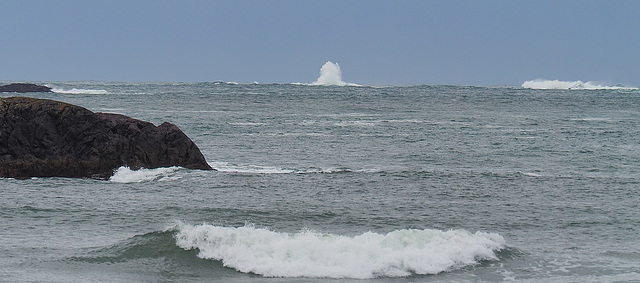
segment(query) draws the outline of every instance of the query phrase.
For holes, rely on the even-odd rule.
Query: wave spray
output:
[[[332,61],[327,61],[321,68],[320,72],[320,76],[317,80],[313,85],[327,85],[344,86],[349,85],[342,80],[342,75],[341,70],[339,64],[331,62]]]
[[[589,81],[587,82],[579,81],[564,81],[554,80],[536,79],[538,80],[525,81],[521,86],[524,88],[545,90],[546,89],[576,90],[636,90],[639,88],[616,85],[614,86],[604,85]]]
[[[177,246],[185,250],[197,250],[199,258],[219,261],[225,266],[244,273],[252,273],[268,277],[289,277],[370,279],[380,277],[406,277],[415,274],[436,274],[476,265],[484,261],[498,261],[497,252],[507,247],[504,238],[498,234],[478,232],[474,234],[464,230],[454,230],[444,231],[427,229],[423,230],[409,229],[397,230],[384,234],[369,232],[352,236],[322,233],[306,230],[293,234],[273,231],[248,225],[239,228],[215,226],[206,224],[196,225],[180,223],[176,226],[175,242]]]

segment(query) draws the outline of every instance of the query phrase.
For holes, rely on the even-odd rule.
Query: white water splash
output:
[[[436,274],[478,264],[483,260],[498,260],[495,252],[505,247],[505,240],[499,234],[478,232],[473,234],[463,230],[444,231],[427,229],[423,230],[410,229],[393,231],[386,234],[369,232],[354,236],[346,236],[305,231],[293,234],[277,232],[248,226],[237,228],[208,225],[192,225],[182,224],[177,226],[176,244],[186,250],[197,249],[199,258],[222,261],[223,265],[245,273],[254,273],[269,277],[353,278],[360,279],[383,277],[403,277],[415,274]]]
[[[105,90],[97,89],[78,89],[74,88],[67,90],[60,88],[52,88],[52,92],[62,94],[93,94],[98,95],[109,94],[109,92]]]
[[[342,80],[342,73],[339,64],[328,61],[321,68],[320,72],[320,76],[312,85],[340,86],[358,86],[357,84],[347,83]]]
[[[577,90],[637,90],[638,88],[622,86],[611,86],[603,85],[590,81],[586,82],[580,81],[566,81],[552,80],[538,79],[524,82],[521,86],[524,88],[535,89],[554,89]]]
[[[136,170],[132,170],[128,167],[124,166],[119,168],[115,171],[114,175],[110,177],[109,181],[119,183],[137,183],[142,182],[159,180],[160,181],[166,181],[178,179],[181,177],[172,176],[172,174],[180,168],[178,167],[159,168],[151,169],[147,169],[143,168]]]

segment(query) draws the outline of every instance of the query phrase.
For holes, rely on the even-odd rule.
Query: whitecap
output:
[[[361,173],[378,173],[386,171],[380,168],[375,168],[353,169],[342,167],[319,167],[297,168],[277,167],[273,166],[255,165],[244,165],[234,164],[227,162],[208,162],[209,165],[218,172],[225,173],[257,174],[323,174],[346,173],[352,172]]]
[[[537,173],[531,172],[517,171],[517,174],[520,174],[524,176],[533,177],[543,177],[543,175]]]
[[[576,90],[637,90],[639,89],[634,87],[618,86],[614,86],[604,85],[589,81],[587,82],[579,81],[565,81],[553,80],[538,79],[534,80],[526,81],[521,85],[523,88],[536,89],[553,89]]]
[[[234,123],[229,123],[230,125],[239,126],[263,126],[267,125],[266,123],[258,122],[232,122]]]
[[[179,224],[175,235],[176,245],[186,250],[198,250],[199,258],[221,261],[223,265],[245,273],[253,273],[268,277],[350,278],[361,279],[384,277],[403,277],[415,274],[436,274],[475,265],[485,260],[499,260],[495,252],[505,248],[505,240],[498,234],[481,232],[471,233],[464,230],[453,230],[445,231],[429,229],[410,229],[396,230],[385,234],[368,232],[353,236],[305,231],[293,234],[273,231],[254,227],[250,225],[238,228],[217,226],[204,224],[200,225]]]
[[[282,174],[295,173],[295,170],[275,167],[266,166],[250,165],[239,165],[233,164],[226,162],[210,162],[209,164],[211,167],[219,172],[228,173],[238,173],[261,174]]]
[[[147,169],[143,168],[136,170],[132,170],[126,166],[122,166],[116,170],[114,174],[110,177],[109,181],[119,183],[135,183],[151,181],[168,181],[180,179],[180,177],[171,175],[180,168],[178,167],[167,167],[163,168]]]
[[[109,92],[105,90],[99,89],[80,89],[74,88],[67,90],[60,88],[52,88],[52,92],[62,94],[94,94],[96,95],[109,94]]]

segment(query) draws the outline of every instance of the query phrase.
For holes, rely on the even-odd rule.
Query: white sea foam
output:
[[[241,165],[231,164],[227,162],[210,162],[209,165],[213,168],[219,172],[230,173],[238,173],[261,174],[282,174],[295,173],[295,170],[267,166],[247,165]]]
[[[217,81],[215,82],[214,83],[214,84],[219,85],[237,85],[240,83],[236,82],[229,82],[221,81]]]
[[[222,261],[223,265],[245,273],[253,273],[268,277],[356,278],[361,279],[384,277],[402,277],[414,274],[436,274],[478,264],[481,260],[498,260],[495,252],[505,247],[505,240],[499,234],[482,232],[470,233],[464,230],[441,231],[428,229],[422,230],[398,230],[385,234],[369,232],[354,236],[346,236],[305,231],[293,234],[278,232],[247,226],[238,228],[222,227],[204,224],[198,225],[179,224],[175,237],[177,245],[186,250],[198,249],[200,258]]]
[[[61,89],[63,88],[52,88],[52,92],[56,93],[65,94],[94,94],[98,95],[103,94],[108,94],[108,91],[99,89],[79,89],[73,88],[69,90]]]
[[[158,180],[159,181],[168,181],[177,179],[181,178],[172,174],[180,168],[178,167],[172,167],[151,169],[147,169],[143,168],[138,170],[132,170],[128,167],[124,166],[117,169],[113,176],[111,176],[109,180],[112,182],[121,183],[135,183]]]
[[[258,174],[326,174],[352,172],[371,173],[383,172],[384,170],[379,168],[361,169],[352,170],[348,168],[330,167],[321,168],[317,167],[303,168],[292,168],[268,166],[256,165],[245,165],[233,164],[226,162],[208,162],[211,167],[219,172],[226,173]]]
[[[267,125],[266,123],[258,122],[237,122],[233,123],[229,123],[230,125],[239,126],[263,126]]]
[[[612,86],[604,85],[589,81],[588,82],[576,81],[566,81],[552,80],[538,79],[536,80],[526,81],[521,85],[523,88],[538,89],[561,89],[590,90],[636,90],[639,89],[634,87],[618,86]]]
[[[342,80],[342,73],[339,64],[328,61],[321,68],[320,72],[320,76],[312,85],[340,86],[360,86],[356,84],[347,83]]]
[[[517,171],[517,173],[525,176],[532,177],[543,177],[543,175],[537,173],[529,172]]]

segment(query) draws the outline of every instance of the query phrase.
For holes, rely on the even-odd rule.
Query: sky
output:
[[[569,81],[590,81],[640,87],[640,0],[571,1],[555,0],[518,1],[472,0],[383,0],[268,1],[120,0],[99,1],[89,0],[3,0],[0,6],[0,81],[79,81],[83,80],[136,82],[153,81],[183,82],[220,81],[247,83],[311,83],[317,79],[322,65],[329,60],[340,64],[344,82],[372,85],[450,84],[455,85],[519,85],[528,80],[541,79]]]

